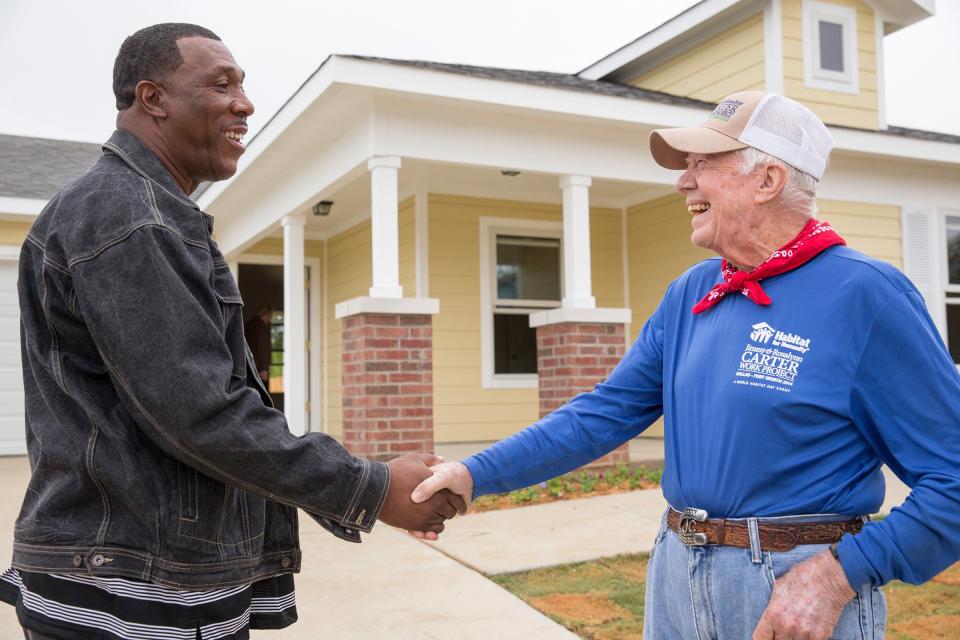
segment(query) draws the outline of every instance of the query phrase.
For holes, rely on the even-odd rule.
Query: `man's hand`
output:
[[[388,462],[391,475],[390,486],[378,519],[387,524],[404,529],[422,532],[424,537],[435,540],[444,527],[444,520],[452,518],[459,512],[465,512],[466,504],[462,498],[452,492],[444,490],[431,495],[428,499],[415,503],[411,499],[411,494],[420,482],[432,474],[428,466],[443,460],[431,454],[421,453],[401,456]]]
[[[264,369],[259,371],[259,375],[261,380],[265,382],[268,380],[268,370]]]
[[[771,599],[753,634],[753,640],[825,640],[831,636],[843,609],[855,594],[849,585],[842,567],[827,550],[809,559],[796,565],[775,583]]]
[[[467,467],[462,462],[447,462],[431,466],[432,475],[421,482],[413,492],[412,497],[413,502],[420,503],[428,499],[440,490],[447,489],[461,497],[465,504],[472,499],[473,487],[473,479]]]

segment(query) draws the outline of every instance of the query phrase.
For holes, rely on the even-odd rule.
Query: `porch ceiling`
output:
[[[562,193],[557,175],[525,171],[515,176],[505,176],[500,171],[515,169],[508,166],[499,168],[457,165],[404,158],[399,174],[399,196],[401,201],[418,194],[441,194],[493,199],[555,204],[562,204]],[[323,198],[334,202],[329,216],[308,215],[305,232],[307,239],[324,239],[342,232],[369,218],[371,203],[371,191],[369,173],[363,173]],[[591,206],[618,209],[671,193],[673,189],[666,185],[598,179],[594,179],[590,191]],[[275,225],[261,237],[281,237],[282,233],[279,225]]]

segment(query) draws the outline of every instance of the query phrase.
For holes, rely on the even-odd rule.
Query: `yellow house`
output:
[[[237,175],[194,194],[202,208],[216,218],[215,237],[238,278],[248,317],[265,304],[274,309],[275,339],[271,384],[294,432],[321,431],[342,439],[357,452],[379,457],[436,444],[492,441],[514,433],[578,391],[600,380],[636,335],[671,280],[707,253],[689,244],[689,215],[672,185],[677,176],[652,162],[645,142],[652,128],[695,125],[721,97],[744,88],[777,91],[809,105],[829,126],[837,143],[819,193],[820,218],[829,220],[854,248],[903,268],[916,281],[956,359],[960,363],[960,261],[950,248],[960,232],[960,162],[960,137],[887,126],[884,107],[883,36],[933,14],[931,0],[705,0],[575,75],[345,56],[328,58],[249,143]],[[0,221],[0,241],[15,245],[24,231]]]

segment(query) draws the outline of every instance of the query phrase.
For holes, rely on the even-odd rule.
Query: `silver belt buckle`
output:
[[[677,532],[680,539],[683,543],[689,546],[703,546],[707,544],[707,534],[700,532],[693,531],[693,523],[698,522],[704,522],[708,517],[707,513],[704,509],[690,508],[685,508],[681,513],[677,528]]]

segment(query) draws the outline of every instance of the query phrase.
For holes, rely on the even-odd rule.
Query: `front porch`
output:
[[[330,216],[304,216],[302,250],[305,276],[301,285],[285,275],[284,290],[304,291],[303,315],[279,308],[283,332],[300,317],[306,341],[285,340],[284,345],[304,344],[303,432],[322,431],[338,438],[356,453],[384,458],[408,450],[433,449],[458,442],[502,439],[606,377],[656,304],[667,282],[691,262],[686,218],[676,196],[659,197],[633,207],[584,206],[588,227],[572,237],[564,234],[563,190],[558,185],[552,202],[515,198],[548,198],[541,191],[511,192],[508,199],[445,194],[423,189],[396,200],[396,285],[404,297],[371,296],[379,251],[374,249],[376,218],[360,221],[345,230],[332,226],[351,209],[349,190],[335,196]],[[556,236],[556,283],[562,295],[554,302],[504,300],[497,297],[497,238],[522,242]],[[250,295],[243,275],[253,263],[281,265],[290,246],[281,226],[238,255],[232,256],[248,316],[262,303]],[[522,315],[521,322],[538,309],[542,326],[504,347],[503,332],[517,334],[516,322],[504,326],[499,320]],[[509,360],[531,356],[543,355],[531,373],[513,373]],[[570,347],[584,326],[610,327],[610,337],[587,335],[587,344]],[[284,391],[298,378],[285,346],[281,356]],[[566,267],[566,247],[578,244],[585,267]],[[537,333],[567,358],[567,365],[548,352],[550,345],[536,345]],[[485,169],[477,169],[473,193],[482,193]],[[294,429],[293,400],[284,393],[285,410]],[[587,273],[589,282],[571,283],[567,275]],[[543,383],[537,372],[545,363],[553,378]],[[545,183],[544,176],[525,176],[530,184]],[[511,177],[496,177],[522,184],[525,175]],[[587,195],[606,186],[603,182],[590,186]],[[587,294],[572,298],[565,293],[578,289]],[[625,449],[614,461],[627,461]],[[656,192],[650,185],[629,185]]]

